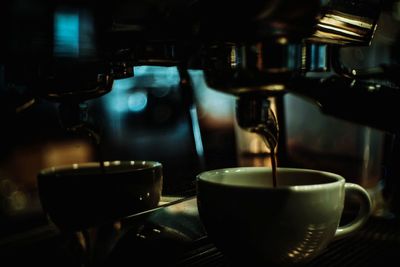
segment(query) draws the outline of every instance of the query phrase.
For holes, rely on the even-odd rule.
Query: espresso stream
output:
[[[271,150],[271,160],[272,170],[273,186],[274,188],[277,187],[277,162],[275,152],[275,148],[270,146]]]
[[[257,133],[262,139],[267,147],[270,149],[270,153],[272,172],[273,188],[277,187],[277,162],[275,150],[277,145],[278,135],[278,129],[277,127],[275,132],[268,130],[268,127],[264,127],[257,129],[253,130],[253,132]],[[271,114],[272,122],[275,126],[277,126],[277,122],[275,116],[272,111],[273,110],[269,110],[270,114]]]
[[[263,129],[264,130],[260,130],[252,131],[256,133],[261,137],[265,144],[270,150],[270,155],[272,171],[272,176],[273,188],[277,187],[277,161],[275,152],[276,146],[276,137],[272,135],[272,133]]]
[[[275,147],[273,143],[267,140],[269,139],[265,138],[262,138],[265,140],[266,144],[270,149],[270,153],[272,172],[273,186],[274,188],[277,187],[277,162],[275,152]]]

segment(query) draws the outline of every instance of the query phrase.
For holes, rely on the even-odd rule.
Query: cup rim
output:
[[[258,173],[268,170],[271,170],[271,167],[258,167],[253,166],[249,167],[236,167],[215,169],[202,172],[197,175],[196,178],[197,183],[202,182],[226,187],[245,188],[249,188],[265,190],[271,189],[274,190],[291,190],[300,191],[304,190],[317,189],[323,187],[337,186],[337,184],[345,184],[345,178],[342,176],[336,173],[314,169],[304,168],[295,168],[277,167],[277,171],[294,172],[298,172],[320,174],[330,177],[335,180],[326,183],[299,185],[282,185],[275,188],[268,186],[241,185],[229,184],[224,184],[211,180],[210,178],[221,173],[229,173],[243,171],[254,171]],[[278,177],[278,183],[279,181],[279,175]]]
[[[112,161],[104,161],[104,165],[106,168],[113,167],[121,166],[125,166],[125,167],[142,165],[144,167],[134,169],[124,168],[113,170],[113,173],[122,173],[136,171],[156,169],[156,168],[163,167],[161,163],[157,161],[137,160],[116,160]],[[73,171],[77,170],[81,168],[86,170],[95,169],[100,167],[100,162],[96,161],[92,161],[88,162],[83,162],[68,164],[59,165],[46,168],[40,170],[39,174],[40,176],[53,175],[57,173],[68,173],[69,171]]]

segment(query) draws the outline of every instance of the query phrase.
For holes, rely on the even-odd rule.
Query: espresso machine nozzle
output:
[[[272,150],[277,146],[278,142],[279,132],[279,128],[277,120],[274,113],[271,108],[271,103],[268,98],[260,97],[252,95],[246,95],[239,98],[236,103],[236,117],[238,125],[243,129],[250,132],[259,134],[261,137],[266,139],[265,142]]]
[[[237,38],[228,38],[222,30],[220,35],[227,38],[214,39],[214,42],[207,42],[203,47],[203,68],[208,85],[212,88],[236,97],[236,121],[241,129],[258,133],[271,148],[277,145],[285,150],[284,95],[289,92],[299,95],[304,98],[311,98],[315,103],[320,104],[317,97],[326,92],[326,99],[331,99],[328,95],[346,91],[341,84],[327,86],[332,80],[325,78],[331,76],[341,76],[344,80],[345,73],[340,71],[337,51],[344,47],[370,45],[376,29],[380,11],[380,1],[371,0],[365,1],[336,1],[312,1],[307,3],[307,7],[298,9],[296,14],[285,8],[297,4],[292,1],[270,1],[269,12],[263,12],[264,16],[258,16],[259,20],[252,20],[256,26],[249,27],[247,35],[240,31],[234,36]],[[335,97],[338,110],[344,102],[349,110],[330,115],[369,125],[376,124],[376,114],[372,112],[356,112],[361,118],[351,117],[354,112],[348,112],[354,108],[353,100],[362,89],[362,82],[355,77],[345,82],[352,96]],[[364,107],[370,106],[369,97],[360,97],[366,101]],[[279,161],[284,163],[286,156],[278,154]],[[329,109],[322,109],[326,114]]]

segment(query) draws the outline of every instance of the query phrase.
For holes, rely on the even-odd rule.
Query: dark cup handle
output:
[[[347,224],[339,227],[336,231],[334,238],[337,239],[345,237],[354,232],[360,229],[366,222],[371,214],[372,210],[372,202],[370,197],[368,193],[364,188],[359,185],[352,183],[345,183],[345,193],[346,197],[352,196],[356,196],[359,201],[360,205],[359,211],[356,217],[351,221]]]

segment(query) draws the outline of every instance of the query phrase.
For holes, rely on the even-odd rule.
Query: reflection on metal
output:
[[[205,77],[209,87],[222,92],[234,95],[241,95],[250,93],[275,95],[280,94],[286,89],[285,86],[292,73],[300,69],[302,65],[302,45],[297,43],[288,43],[283,38],[276,40],[267,40],[260,42],[241,44],[226,43],[222,44],[208,46],[205,50],[206,56],[204,66]]]
[[[329,68],[327,54],[328,56],[328,50],[327,52],[328,46],[325,44],[309,44],[304,47],[303,55],[305,64],[303,68],[308,71],[317,71],[315,72],[321,71],[319,72],[327,71]]]
[[[16,109],[16,113],[19,113],[24,111],[30,107],[36,102],[34,98],[31,99],[23,104],[17,107]]]
[[[190,114],[191,118],[193,135],[194,135],[195,147],[197,154],[201,160],[202,158],[203,160],[204,154],[203,143],[201,135],[199,122],[198,118],[197,111],[196,107],[192,107],[190,110]]]
[[[329,43],[345,45],[349,44],[364,45],[369,45],[372,40],[373,35],[376,29],[376,21],[370,18],[358,16],[337,11],[332,11],[331,13],[327,13],[319,19],[319,21],[316,26],[316,32],[307,40],[323,43]]]

